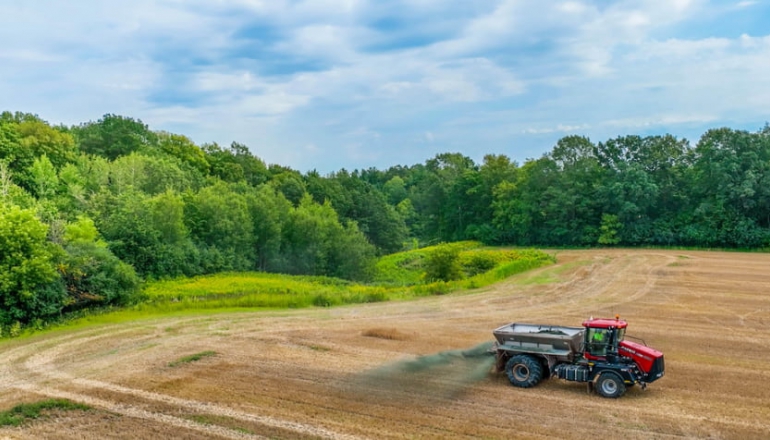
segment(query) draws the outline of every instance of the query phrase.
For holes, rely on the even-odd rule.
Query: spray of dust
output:
[[[397,397],[406,394],[413,398],[421,396],[426,399],[439,398],[455,398],[471,385],[488,377],[496,357],[489,351],[493,342],[486,342],[464,350],[451,350],[395,362],[361,374],[354,383],[360,391],[364,391],[369,394],[376,393],[378,398]]]

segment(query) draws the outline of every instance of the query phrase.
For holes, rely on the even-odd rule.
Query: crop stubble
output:
[[[0,353],[0,409],[48,397],[62,397],[92,405],[96,410],[77,414],[64,413],[17,428],[0,429],[0,437],[17,438],[500,438],[581,438],[611,435],[626,438],[770,438],[769,354],[770,350],[770,254],[637,250],[560,251],[559,263],[474,292],[409,301],[290,312],[264,312],[166,318],[59,332],[4,344]],[[634,388],[618,401],[587,394],[583,386],[550,379],[529,390],[512,388],[503,375],[484,374],[485,365],[452,352],[421,358],[439,352],[468,349],[491,339],[491,329],[511,321],[577,325],[589,316],[612,316],[617,313],[629,321],[629,332],[666,353],[667,376],[644,391]],[[167,365],[175,359],[211,349],[218,355],[172,368]],[[521,282],[545,273],[560,281],[546,284]],[[393,328],[399,338],[375,337]]]

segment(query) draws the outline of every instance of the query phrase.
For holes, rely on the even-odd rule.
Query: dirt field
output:
[[[0,428],[0,438],[102,439],[107,438],[328,438],[332,439],[443,438],[713,438],[770,439],[770,254],[757,254],[640,250],[559,251],[557,264],[472,293],[428,298],[411,302],[375,304],[328,309],[176,317],[61,332],[0,344],[0,409],[49,397],[62,397],[94,406],[92,411],[58,413],[20,428]],[[629,332],[666,354],[666,376],[643,391],[636,386],[618,401],[587,393],[586,386],[550,379],[531,389],[513,388],[502,374],[487,373],[485,364],[435,357],[452,363],[411,373],[382,367],[445,350],[464,349],[490,340],[493,328],[514,321],[577,325],[590,316],[613,316],[617,313],[629,321]],[[172,367],[168,364],[184,356],[211,350],[217,355]]]

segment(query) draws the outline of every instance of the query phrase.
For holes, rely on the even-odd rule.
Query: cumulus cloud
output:
[[[445,2],[434,0],[217,0],[140,0],[130,3],[34,1],[9,3],[0,7],[0,89],[6,109],[36,112],[52,122],[75,123],[95,119],[110,111],[140,118],[156,129],[184,132],[198,142],[237,140],[251,146],[263,159],[305,170],[315,168],[326,171],[421,162],[440,151],[460,151],[478,160],[486,153],[504,153],[518,160],[547,151],[560,136],[576,132],[598,138],[663,130],[692,137],[712,125],[760,126],[764,121],[770,90],[770,37],[761,25],[770,14],[770,8],[756,1],[660,0],[607,2],[596,0]]]

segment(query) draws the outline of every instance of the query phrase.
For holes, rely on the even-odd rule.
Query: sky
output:
[[[564,136],[578,134],[597,142],[623,135],[671,134],[689,139],[693,146],[707,129],[721,127],[757,131],[770,119],[770,1],[766,0],[462,0],[133,0],[129,3],[99,0],[5,0],[0,7],[0,110],[31,112],[52,123],[72,125],[97,120],[108,113],[138,118],[154,129],[186,135],[197,143],[244,144],[266,163],[322,172],[420,164],[440,153],[460,152],[480,164],[486,154],[503,154],[520,163],[548,152]]]

